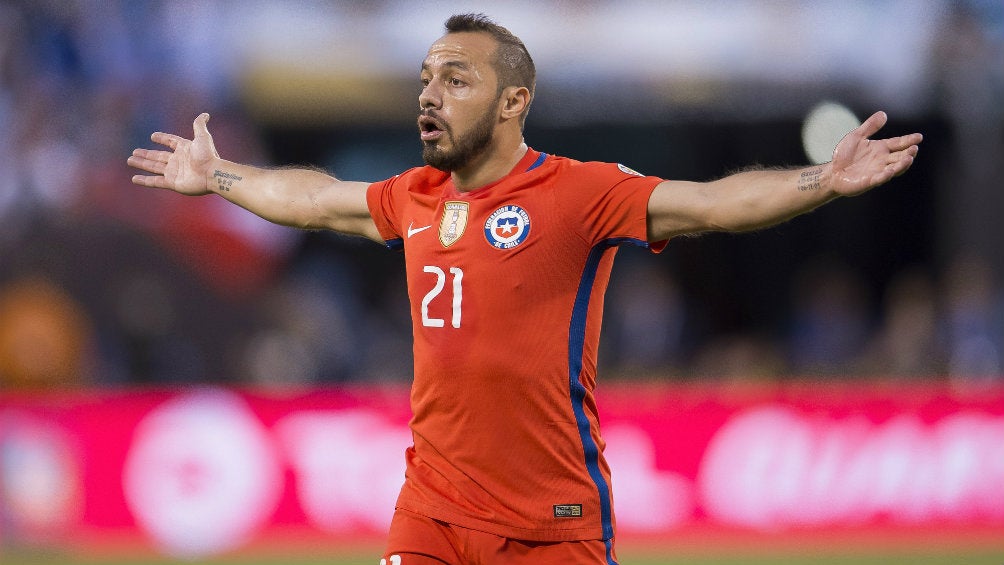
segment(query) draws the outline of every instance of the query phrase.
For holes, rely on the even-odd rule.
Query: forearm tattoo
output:
[[[801,191],[817,190],[821,186],[820,182],[823,170],[822,166],[812,169],[801,172],[798,182],[798,190]]]
[[[233,173],[229,173],[219,170],[215,170],[212,178],[216,181],[218,190],[222,192],[229,192],[235,182],[242,180],[242,177]]]

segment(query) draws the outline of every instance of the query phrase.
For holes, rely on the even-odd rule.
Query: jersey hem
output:
[[[554,542],[600,540],[606,539],[600,533],[602,527],[596,526],[569,529],[531,528],[524,528],[486,521],[445,509],[427,504],[419,504],[413,505],[399,501],[396,508],[461,527],[515,540],[539,542]]]

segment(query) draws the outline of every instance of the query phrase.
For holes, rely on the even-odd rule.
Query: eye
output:
[[[464,86],[465,83],[459,78],[455,77],[454,77],[449,80],[449,84],[454,87],[459,87]]]

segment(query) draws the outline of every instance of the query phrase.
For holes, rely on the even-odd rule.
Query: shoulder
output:
[[[557,186],[564,186],[575,192],[605,192],[622,185],[628,185],[642,187],[653,187],[664,179],[658,177],[647,176],[623,164],[611,162],[593,161],[583,161],[557,156],[550,156],[547,161],[546,175],[550,178],[550,182]]]
[[[450,177],[449,173],[444,172],[429,166],[422,166],[409,169],[388,179],[372,183],[371,189],[385,190],[392,188],[409,192],[415,191],[422,192],[432,188],[442,186]]]
[[[555,172],[575,176],[605,179],[622,180],[647,176],[621,163],[597,161],[581,161],[561,156],[551,155],[547,162]]]

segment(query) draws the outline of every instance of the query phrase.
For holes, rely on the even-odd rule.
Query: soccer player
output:
[[[404,251],[413,324],[415,368],[411,395],[413,446],[406,450],[407,471],[391,525],[384,561],[391,565],[464,564],[616,563],[612,487],[593,394],[603,298],[617,246],[630,242],[659,252],[673,236],[716,230],[745,231],[776,224],[838,197],[860,194],[908,170],[917,154],[920,133],[887,139],[870,139],[886,123],[885,113],[877,112],[839,142],[830,163],[801,169],[747,171],[705,184],[647,177],[619,164],[581,162],[531,149],[523,142],[523,125],[534,94],[535,67],[521,40],[483,15],[457,15],[446,21],[446,33],[432,44],[421,66],[418,127],[426,165],[376,183],[343,181],[314,170],[265,170],[220,159],[202,114],[195,119],[193,140],[158,132],[151,139],[168,150],[135,149],[128,164],[149,174],[134,175],[133,183],[191,195],[216,194],[275,223],[312,229],[328,229],[369,238]]]

